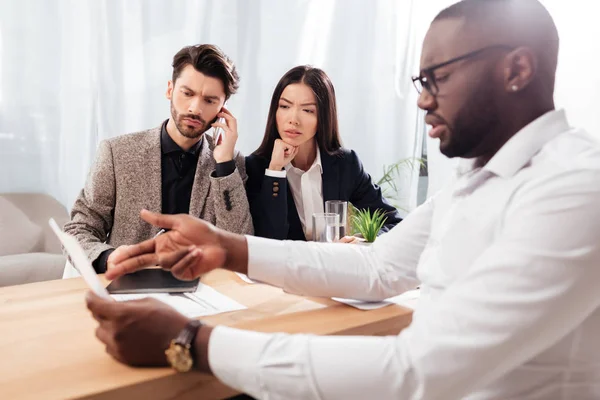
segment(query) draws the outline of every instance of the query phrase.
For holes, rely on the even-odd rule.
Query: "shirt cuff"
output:
[[[227,176],[231,174],[235,171],[236,166],[234,160],[230,160],[230,161],[219,163],[216,164],[216,169],[215,173],[216,177],[223,177]]]
[[[208,359],[211,371],[222,382],[231,387],[254,396],[259,396],[261,392],[260,372],[259,363],[263,350],[272,336],[267,334],[236,329],[223,326],[216,326],[210,336],[208,348]]]
[[[286,178],[286,170],[277,171],[275,170],[266,169],[265,172],[265,176],[268,176],[276,178]]]
[[[248,250],[248,277],[252,279],[267,283],[279,287],[283,287],[284,281],[284,272],[287,265],[288,252],[285,241],[262,238],[246,235]]]
[[[115,249],[109,249],[104,251],[94,260],[92,264],[95,270],[98,274],[105,273],[107,269],[107,260],[110,255]]]

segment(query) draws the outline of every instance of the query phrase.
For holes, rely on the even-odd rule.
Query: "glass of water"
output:
[[[339,240],[339,215],[332,213],[314,213],[312,217],[313,229],[313,241],[320,242],[335,242]]]
[[[331,213],[338,214],[339,218],[338,231],[339,229],[338,237],[342,238],[346,236],[347,218],[348,202],[339,200],[329,200],[325,202],[325,213]]]

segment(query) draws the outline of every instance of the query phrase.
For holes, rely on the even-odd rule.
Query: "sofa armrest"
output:
[[[21,254],[4,256],[0,256],[0,287],[30,283],[57,279],[61,279],[64,270],[66,259],[63,255],[47,253],[31,253],[27,254]]]

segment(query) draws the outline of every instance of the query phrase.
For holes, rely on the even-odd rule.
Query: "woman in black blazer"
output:
[[[323,212],[324,202],[328,200],[346,200],[359,209],[381,209],[386,212],[387,219],[381,232],[387,231],[401,221],[397,211],[383,198],[380,188],[372,182],[354,151],[342,148],[339,135],[334,87],[328,77],[322,70],[308,66],[299,66],[290,70],[281,78],[274,91],[268,116],[264,138],[259,148],[251,155],[246,158],[246,170],[248,177],[246,188],[255,230],[255,235],[275,239],[310,240],[312,236],[312,212]]]

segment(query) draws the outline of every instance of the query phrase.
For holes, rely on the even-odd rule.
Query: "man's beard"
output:
[[[487,144],[481,142],[495,142],[490,136],[496,135],[501,123],[496,102],[496,97],[489,85],[482,89],[475,91],[465,103],[457,115],[452,125],[447,127],[450,129],[449,140],[445,146],[440,146],[440,151],[446,156],[450,158],[455,157],[463,157],[467,158],[479,156],[481,152],[486,150]]]
[[[177,112],[174,107],[173,102],[171,102],[171,114],[177,128],[180,133],[185,137],[191,139],[196,139],[200,137],[204,132],[211,127],[200,117],[196,115],[190,114],[184,114],[182,115]],[[183,119],[189,119],[198,121],[203,125],[196,127],[187,124]]]

